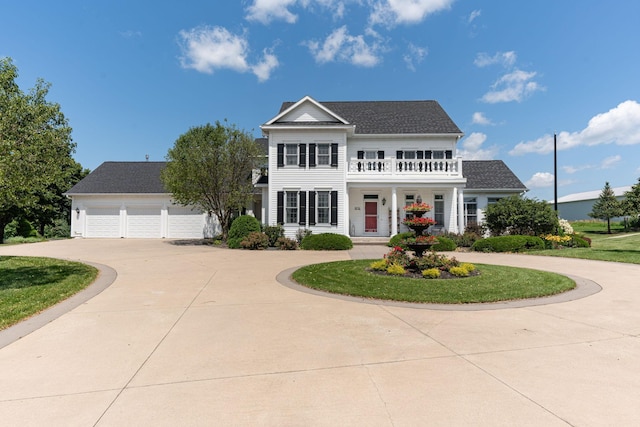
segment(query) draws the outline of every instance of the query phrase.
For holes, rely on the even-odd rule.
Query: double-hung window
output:
[[[322,166],[331,166],[331,153],[330,144],[317,144],[317,154],[316,159],[317,165]]]
[[[444,226],[444,222],[445,217],[444,210],[444,196],[440,194],[434,196],[434,219],[439,226]]]
[[[330,216],[330,206],[331,208],[330,199],[330,191],[319,191],[316,193],[317,199],[316,203],[317,217],[317,224],[330,224],[331,217]]]
[[[285,223],[298,223],[298,206],[299,208],[298,199],[298,191],[285,191]]]
[[[298,144],[285,144],[285,165],[290,166],[297,166],[299,161],[298,148]]]
[[[465,226],[473,223],[477,223],[477,197],[464,197]]]

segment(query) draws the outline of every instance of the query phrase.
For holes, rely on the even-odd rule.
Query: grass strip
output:
[[[416,279],[401,277],[384,276],[367,271],[367,267],[373,260],[352,260],[315,264],[303,267],[295,271],[291,277],[298,283],[310,288],[338,294],[385,300],[426,303],[455,304],[493,302],[533,298],[553,295],[575,288],[575,282],[567,277],[558,274],[536,270],[483,264],[475,264],[482,273],[478,276],[456,279]]]

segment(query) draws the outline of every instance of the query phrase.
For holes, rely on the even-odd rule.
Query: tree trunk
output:
[[[5,228],[8,223],[7,221],[1,218],[0,219],[0,244],[4,244]]]
[[[608,234],[612,234],[611,233],[610,218],[607,218],[607,224]]]

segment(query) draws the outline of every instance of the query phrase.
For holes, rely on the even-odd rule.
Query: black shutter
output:
[[[284,192],[282,191],[278,191],[277,194],[277,224],[283,224],[284,222]]]
[[[452,150],[449,150],[445,151],[445,158],[448,159],[452,159]]]
[[[426,159],[432,159],[432,151],[430,150],[428,150],[424,152],[425,156],[423,157]]]
[[[316,165],[316,144],[309,144],[309,167],[315,167]]]
[[[299,195],[299,225],[304,226],[306,225],[306,192],[300,190]]]
[[[357,159],[364,159],[364,151],[357,151]]]
[[[396,150],[396,159],[403,159],[403,152],[402,150],[398,150],[397,152]]]
[[[312,226],[316,224],[315,212],[316,206],[315,207],[316,197],[316,192],[314,191],[309,191],[308,194],[308,202],[309,204],[308,209],[309,225]]]
[[[377,152],[377,157],[379,160],[384,159],[385,153],[383,150]]]
[[[284,162],[284,144],[277,144],[277,167],[284,167],[285,163]]]
[[[299,167],[305,167],[306,165],[306,144],[299,144]]]
[[[330,148],[331,150],[331,167],[337,167],[338,165],[338,144],[336,143],[332,143]]]
[[[336,191],[331,191],[331,207],[330,212],[331,210],[330,217],[331,225],[338,225],[338,192]]]
[[[424,157],[424,152],[420,150],[419,149],[416,153],[416,158],[419,159],[423,159]]]

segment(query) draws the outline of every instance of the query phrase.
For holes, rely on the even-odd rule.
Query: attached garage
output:
[[[160,176],[166,162],[105,162],[67,192],[67,196],[72,199],[71,236],[91,238],[165,238],[196,239],[213,236],[218,230],[218,226],[212,222],[208,216],[190,208],[174,205],[171,196],[164,187]]]
[[[85,230],[86,237],[90,237],[94,238],[98,237],[109,238],[116,238],[120,237],[120,211],[118,207],[102,207],[98,208],[87,208],[85,216],[86,229]]]

